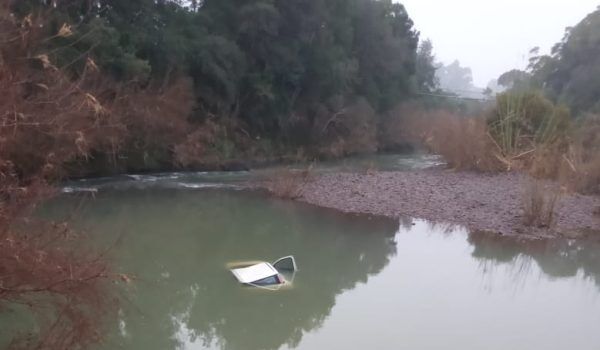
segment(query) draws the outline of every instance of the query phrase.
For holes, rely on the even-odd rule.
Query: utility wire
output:
[[[485,101],[490,102],[488,101],[493,101],[493,99],[483,98],[466,97],[457,95],[450,95],[438,94],[430,93],[418,92],[415,94],[420,95],[438,97],[450,98],[466,100],[481,101]]]

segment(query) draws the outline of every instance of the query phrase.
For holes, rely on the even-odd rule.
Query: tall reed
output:
[[[568,109],[555,105],[544,97],[540,93],[528,91],[529,92],[508,92],[497,96],[497,104],[488,119],[488,128],[490,135],[494,140],[500,153],[506,162],[510,164],[510,168],[528,169],[536,158],[541,159],[540,154],[546,161],[549,149],[553,153],[565,149],[570,122],[570,117]]]

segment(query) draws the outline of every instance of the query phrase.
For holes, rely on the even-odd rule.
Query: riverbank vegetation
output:
[[[417,108],[402,110],[392,117],[395,130],[412,130],[419,142],[434,152],[444,156],[450,167],[457,169],[493,172],[516,170],[525,171],[535,178],[557,180],[568,190],[584,193],[600,193],[600,138],[598,101],[600,97],[600,88],[594,78],[600,66],[597,60],[600,40],[595,34],[600,28],[600,9],[588,16],[578,25],[567,31],[562,41],[553,48],[551,55],[540,56],[533,49],[529,67],[526,71],[513,70],[502,75],[498,81],[508,90],[497,95],[493,106],[474,115],[465,115],[461,113],[449,113],[447,109],[431,109]]]
[[[293,2],[285,1],[203,1],[185,5],[172,1],[32,1],[6,1],[0,5],[0,302],[3,309],[22,307],[34,315],[31,331],[16,336],[10,347],[49,349],[85,348],[102,340],[104,317],[116,310],[112,282],[131,280],[114,272],[106,254],[85,248],[88,242],[66,223],[48,222],[31,218],[37,207],[55,193],[53,185],[63,178],[179,168],[246,168],[247,161],[336,156],[378,150],[378,131],[385,112],[420,88],[432,86],[431,77],[417,69],[418,34],[403,6],[389,1],[354,0]],[[298,196],[297,173],[277,190],[285,196]]]
[[[104,78],[97,94],[92,94],[101,107],[120,121],[116,123],[124,132],[119,146],[90,148],[91,156],[84,162],[78,162],[78,175],[156,170],[178,166],[190,168],[218,167],[222,163],[256,159],[260,160],[300,154],[308,158],[341,156],[359,152],[372,152],[378,149],[378,132],[385,113],[401,101],[412,97],[415,91],[429,91],[435,84],[430,50],[425,46],[418,52],[418,34],[403,5],[389,1],[349,0],[326,1],[315,0],[300,4],[283,1],[256,1],[245,3],[234,0],[194,2],[185,5],[172,1],[137,0],[128,2],[105,0],[101,1],[56,1],[53,7],[36,1],[15,1],[9,10],[19,19],[45,20],[40,34],[45,36],[27,55],[43,57],[46,65],[56,67],[75,79],[87,78],[91,64],[102,71]],[[167,105],[154,106],[158,100]]]
[[[103,82],[92,60],[88,58],[80,76],[74,77],[57,68],[47,56],[34,50],[42,43],[52,39],[41,33],[43,20],[31,16],[18,20],[3,6],[0,11],[0,122],[0,307],[5,313],[21,309],[28,311],[32,316],[35,326],[15,336],[8,348],[15,349],[68,349],[83,348],[98,342],[104,326],[102,317],[115,312],[116,303],[112,282],[119,279],[110,266],[104,253],[89,249],[86,239],[64,222],[50,222],[35,218],[32,214],[40,204],[55,193],[51,183],[65,175],[71,165],[88,158],[92,149],[109,149],[117,146],[123,129],[98,100]],[[67,26],[61,28],[56,37],[71,35]]]
[[[584,193],[600,193],[600,144],[599,113],[600,87],[595,78],[600,67],[598,60],[600,39],[596,34],[600,28],[600,10],[596,10],[574,27],[567,30],[561,42],[555,45],[550,55],[539,55],[537,49],[532,50],[529,68],[525,71],[513,70],[502,75],[497,81],[508,90],[497,95],[492,107],[473,115],[461,113],[449,113],[447,109],[432,109],[415,108],[401,111],[392,117],[396,130],[413,130],[418,140],[433,152],[443,155],[451,168],[487,172],[518,170],[527,172],[534,178],[557,180],[567,189]]]
[[[566,190],[600,194],[600,86],[594,78],[599,71],[600,12],[596,11],[569,32],[549,56],[533,56],[529,70],[509,72],[498,80],[509,89],[493,102],[463,101],[457,94],[440,94],[433,44],[420,37],[403,5],[388,0],[313,0],[300,2],[279,0],[207,0],[203,1],[107,0],[11,1],[0,4],[0,301],[2,305],[24,305],[39,314],[39,332],[16,338],[14,348],[82,348],[100,340],[102,313],[112,311],[111,281],[130,279],[114,273],[105,255],[86,250],[84,239],[66,224],[31,219],[37,206],[54,194],[53,185],[65,178],[174,169],[246,169],[254,162],[319,159],[369,152],[404,150],[421,146],[443,156],[452,168],[493,173],[520,170],[535,178],[557,180]],[[524,200],[531,226],[551,226],[554,202],[537,188]],[[270,190],[279,197],[298,198],[311,173],[285,170],[275,176]],[[468,70],[456,63],[444,68],[444,85],[459,82],[473,91]]]
[[[526,173],[532,179],[531,184],[522,186],[521,215],[524,226],[549,229],[555,224],[557,207],[560,203],[562,194],[569,192],[596,195],[600,194],[600,124],[599,113],[600,87],[594,79],[600,67],[598,60],[600,38],[592,33],[600,31],[600,9],[587,16],[581,23],[567,31],[562,41],[555,46],[549,56],[539,56],[537,49],[533,50],[529,68],[525,71],[513,70],[502,75],[497,81],[507,89],[497,95],[491,106],[472,114],[452,110],[408,103],[396,109],[389,119],[389,132],[443,156],[450,168],[494,174],[513,171]]]

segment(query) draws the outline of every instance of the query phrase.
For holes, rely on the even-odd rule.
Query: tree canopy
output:
[[[576,113],[588,111],[596,112],[600,111],[600,60],[600,8],[590,14],[577,25],[567,29],[561,42],[555,45],[550,55],[536,56],[531,59],[530,69],[533,74],[533,81],[543,89],[549,97],[559,102],[567,104]]]
[[[299,1],[277,0],[215,0],[193,1],[143,0],[68,0],[48,1],[26,0],[13,3],[14,11],[21,16],[37,11],[46,11],[51,23],[50,30],[55,32],[66,24],[77,29],[74,35],[52,41],[51,59],[62,67],[69,66],[76,75],[85,64],[87,57],[92,57],[101,68],[118,79],[146,84],[166,84],[177,76],[188,76],[193,80],[196,105],[192,120],[235,120],[243,124],[246,131],[254,135],[288,140],[297,139],[310,140],[322,114],[335,115],[361,96],[378,113],[384,112],[411,95],[415,87],[414,81],[426,89],[433,83],[429,61],[420,61],[418,70],[422,74],[416,79],[418,35],[403,5],[387,0],[309,0]],[[431,54],[431,47],[422,46],[422,54]]]
[[[437,72],[435,57],[433,53],[433,43],[429,40],[425,40],[420,43],[417,54],[416,79],[417,88],[421,92],[432,92],[439,86],[439,80],[435,73]]]
[[[452,92],[462,93],[470,91],[474,88],[472,72],[471,68],[462,66],[458,60],[455,60],[454,62],[448,65],[442,65],[437,71],[437,78],[439,79],[440,87],[445,90]]]

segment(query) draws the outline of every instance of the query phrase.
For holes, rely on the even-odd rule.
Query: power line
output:
[[[450,98],[466,100],[481,101],[485,101],[490,102],[488,101],[493,101],[493,99],[484,98],[480,98],[468,97],[456,95],[450,95],[438,94],[430,93],[418,92],[415,94],[420,95],[438,97]]]

